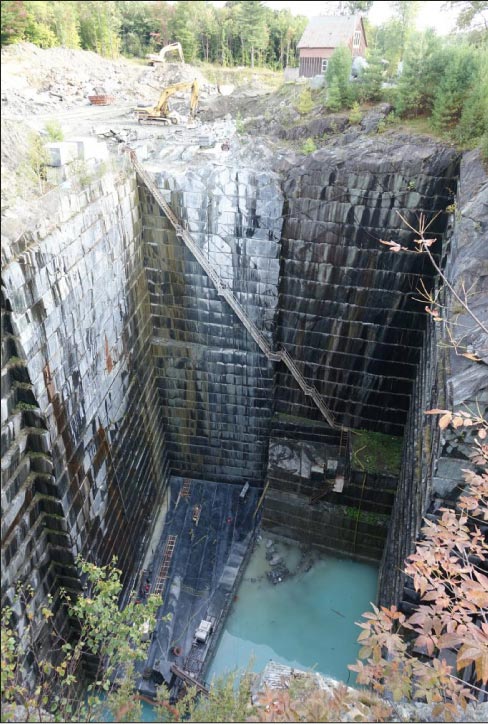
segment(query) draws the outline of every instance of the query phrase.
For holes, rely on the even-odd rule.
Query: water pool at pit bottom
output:
[[[305,553],[298,546],[274,540],[272,544],[293,575],[274,586],[265,575],[271,568],[266,558],[266,536],[257,545],[251,557],[224,628],[216,653],[205,677],[208,682],[235,669],[244,670],[252,660],[251,669],[255,672],[261,671],[270,659],[299,669],[319,671],[323,674],[352,684],[355,676],[346,667],[356,661],[359,648],[357,641],[360,629],[354,624],[376,599],[378,570],[376,566],[314,552]]]

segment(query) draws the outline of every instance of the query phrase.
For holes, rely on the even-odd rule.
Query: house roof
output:
[[[319,16],[311,18],[297,46],[299,48],[335,48],[342,44],[346,45],[352,36],[357,23],[357,16]]]

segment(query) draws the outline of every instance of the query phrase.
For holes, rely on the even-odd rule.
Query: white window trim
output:
[[[361,32],[359,29],[358,31],[354,31],[353,42],[353,48],[358,48],[360,47],[361,39]]]
[[[328,59],[327,58],[323,58],[321,61],[321,72],[324,73],[327,71],[328,61]]]

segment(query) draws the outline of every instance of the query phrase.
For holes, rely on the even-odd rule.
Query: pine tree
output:
[[[368,55],[368,64],[363,71],[360,77],[359,86],[359,92],[360,96],[363,101],[380,101],[382,97],[383,65],[381,55],[379,49],[375,49]]]
[[[478,70],[477,60],[474,49],[467,46],[460,46],[452,50],[448,64],[445,68],[443,77],[435,95],[432,113],[432,121],[435,129],[439,131],[445,131],[453,129],[461,118],[464,102]]]
[[[197,33],[198,27],[196,20],[198,10],[195,6],[195,2],[178,2],[175,6],[175,10],[169,25],[172,39],[173,37],[175,42],[180,42],[182,46],[184,55],[185,61],[189,63],[193,62],[197,57],[198,43]]]
[[[335,77],[330,84],[328,88],[327,96],[327,100],[326,104],[328,109],[334,112],[339,111],[343,106],[341,98],[341,94],[339,84]]]
[[[256,52],[264,50],[267,46],[269,37],[268,28],[266,22],[265,8],[260,0],[246,0],[248,1],[239,3],[238,14],[243,59],[250,57],[250,66],[254,68]]]
[[[340,101],[340,107],[351,107],[354,100],[352,85],[350,79],[352,60],[351,54],[348,48],[344,46],[339,46],[334,52],[329,61],[326,75],[329,86],[329,97],[330,95],[330,86],[336,82],[338,88]],[[334,89],[334,95],[337,91]]]

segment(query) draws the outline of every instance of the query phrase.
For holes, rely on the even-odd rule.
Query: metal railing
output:
[[[295,361],[285,349],[277,351],[272,350],[266,338],[249,317],[244,309],[209,261],[204,255],[190,234],[183,226],[149,175],[138,160],[134,150],[126,148],[136,171],[174,228],[177,235],[184,243],[204,270],[216,288],[218,295],[224,298],[261,350],[270,361],[283,362],[306,396],[311,397],[313,401],[329,425],[335,429],[343,429],[336,422],[333,415],[315,386],[307,384]]]

